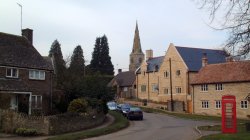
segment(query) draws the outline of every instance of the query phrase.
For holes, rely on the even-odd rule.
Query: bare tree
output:
[[[218,30],[225,30],[229,31],[229,36],[226,42],[225,49],[232,54],[237,53],[234,55],[238,55],[245,56],[249,55],[250,49],[250,8],[249,10],[250,4],[250,0],[193,0],[196,1],[200,8],[208,10],[210,17],[210,25],[214,28]],[[211,24],[215,22],[220,24],[216,26],[215,26]]]

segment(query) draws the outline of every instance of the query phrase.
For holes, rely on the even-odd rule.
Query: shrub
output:
[[[81,98],[77,98],[79,99],[73,99],[75,100],[71,101],[68,107],[68,111],[70,112],[85,113],[86,113],[88,105],[88,103],[85,99]]]
[[[16,129],[15,133],[20,136],[33,136],[37,135],[37,133],[36,129],[23,128],[19,128],[17,129]]]

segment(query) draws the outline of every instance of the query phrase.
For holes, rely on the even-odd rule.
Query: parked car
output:
[[[123,116],[126,116],[128,111],[129,111],[129,110],[131,106],[130,104],[119,104],[117,107],[117,111],[123,114]]]
[[[107,102],[107,105],[108,109],[113,111],[117,109],[117,103],[113,101],[109,101],[111,102]]]
[[[127,119],[132,120],[132,119],[136,119],[143,120],[143,114],[142,110],[138,107],[131,107],[127,113]]]

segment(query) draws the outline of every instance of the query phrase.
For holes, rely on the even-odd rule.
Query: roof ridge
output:
[[[222,51],[224,50],[218,49],[214,49],[206,48],[202,48],[188,47],[180,46],[176,46],[174,47],[181,48],[185,48],[196,49],[209,50],[213,50]]]
[[[2,34],[12,36],[18,37],[22,38],[24,36],[12,34],[3,32],[0,32],[0,34]]]

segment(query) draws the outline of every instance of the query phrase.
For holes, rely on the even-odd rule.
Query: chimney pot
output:
[[[25,37],[33,46],[33,30],[28,28],[24,29],[22,29],[22,36]]]

